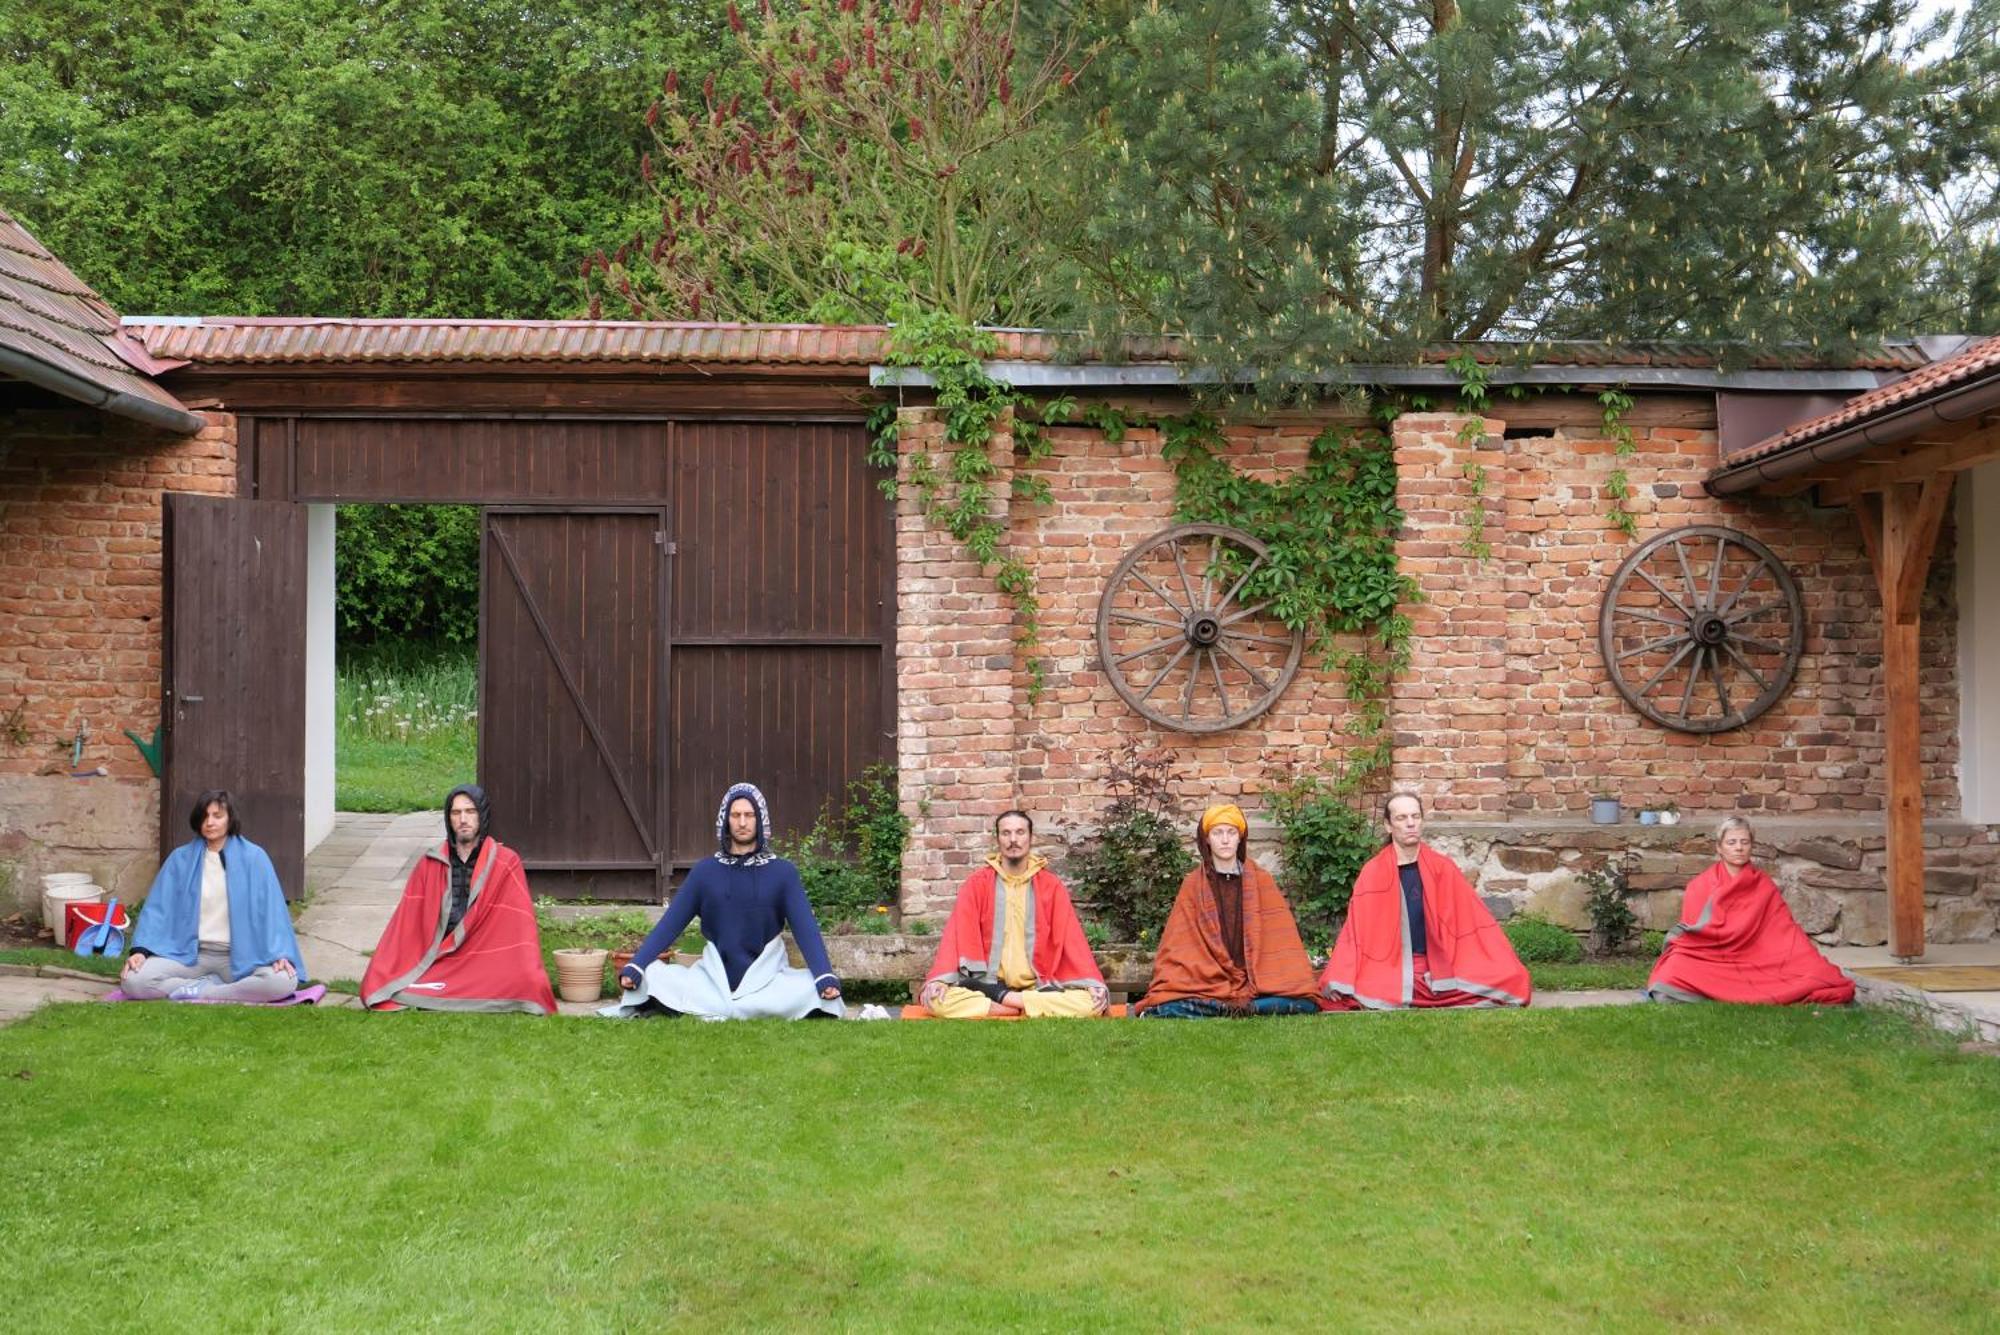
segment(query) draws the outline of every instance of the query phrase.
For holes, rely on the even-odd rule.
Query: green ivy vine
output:
[[[1012,601],[1017,615],[1015,643],[1025,658],[1030,703],[1039,700],[1045,688],[1045,667],[1038,654],[1040,604],[1032,570],[1017,556],[1003,552],[1004,523],[990,515],[995,467],[988,448],[996,427],[1010,413],[1015,452],[1028,464],[1046,457],[1050,446],[1041,422],[1061,420],[1074,405],[1067,399],[1040,405],[1038,418],[1026,415],[1037,406],[1032,397],[985,372],[984,363],[998,347],[994,335],[941,312],[910,317],[895,327],[885,357],[887,364],[922,369],[932,382],[950,451],[942,467],[924,451],[910,459],[909,480],[918,489],[926,517],[952,535],[994,580],[996,588]],[[871,413],[869,462],[889,472],[879,485],[892,499],[897,493],[898,431],[896,405],[886,402]],[[1047,503],[1051,495],[1046,481],[1015,473],[1012,492],[1032,503]]]
[[[1634,433],[1623,417],[1634,407],[1635,399],[1620,386],[1603,390],[1598,396],[1605,433],[1613,442],[1617,465],[1606,478],[1605,492],[1611,503],[1609,514],[1613,525],[1629,538],[1637,535],[1637,515],[1626,504],[1632,490],[1624,463],[1636,452]]]

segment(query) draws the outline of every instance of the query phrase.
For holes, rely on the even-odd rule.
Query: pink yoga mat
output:
[[[263,1003],[234,1002],[224,999],[197,999],[182,1004],[241,1005],[257,1005],[279,1007],[318,1003],[326,993],[326,986],[317,984],[294,992],[285,997]],[[125,1002],[135,1000],[123,993],[121,989],[115,989],[100,999],[105,1002]]]

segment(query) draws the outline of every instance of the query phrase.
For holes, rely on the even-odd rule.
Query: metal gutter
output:
[[[62,396],[128,419],[183,435],[192,435],[207,426],[205,420],[193,413],[119,390],[111,390],[67,373],[9,347],[0,346],[0,371]]]
[[[1711,495],[1730,495],[1797,475],[1816,466],[1838,463],[1875,447],[1899,443],[1926,429],[1958,425],[2000,409],[2000,369],[1979,378],[1950,388],[1879,417],[1867,418],[1818,439],[1809,439],[1741,465],[1716,469],[1704,482]]]
[[[1487,384],[1655,386],[1699,390],[1725,389],[1780,392],[1816,391],[1863,392],[1878,388],[1882,377],[1869,370],[1750,370],[1725,372],[1710,368],[1561,365],[1490,369]],[[1172,388],[1223,383],[1224,378],[1214,370],[1156,363],[1117,365],[1057,365],[1037,362],[995,361],[984,364],[987,374],[1023,389]],[[1291,381],[1321,384],[1458,387],[1463,378],[1445,366],[1386,366],[1350,365],[1311,376],[1286,377]],[[875,365],[869,368],[870,385],[879,388],[931,388],[935,382],[919,368]],[[1233,377],[1234,383],[1253,383],[1260,378],[1247,370]]]

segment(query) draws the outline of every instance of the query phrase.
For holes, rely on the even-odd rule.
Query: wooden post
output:
[[[1946,472],[1915,482],[1899,482],[1856,498],[1856,509],[1881,593],[1883,608],[1883,664],[1886,698],[1886,797],[1887,875],[1890,904],[1889,950],[1898,959],[1915,960],[1924,954],[1924,876],[1919,647],[1921,595],[1931,556],[1956,475]]]

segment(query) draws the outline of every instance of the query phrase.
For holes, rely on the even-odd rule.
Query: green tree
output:
[[[767,1],[748,19],[728,5],[736,66],[720,77],[672,71],[663,98],[646,111],[655,146],[640,166],[660,213],[655,223],[596,261],[602,305],[651,318],[887,320],[904,310],[938,312],[967,323],[1035,323],[1046,317],[1046,247],[1039,238],[1040,198],[1084,137],[1045,114],[1084,64],[1073,32],[1059,24],[1024,42],[1019,0],[848,0],[776,9]]]
[[[581,310],[580,258],[630,231],[651,210],[631,175],[646,136],[639,118],[669,63],[699,74],[723,58],[720,0],[675,4],[532,0],[510,6],[422,0],[24,0],[0,7],[0,199],[122,311],[381,316],[551,317]]]
[[[1270,372],[1305,371],[1360,353],[1396,355],[1433,340],[1601,336],[1821,344],[1959,322],[1968,282],[1941,294],[1934,280],[1966,238],[1926,222],[1926,207],[1947,197],[1990,230],[1995,113],[1992,1],[1917,24],[1914,0],[1550,0],[1269,0],[1133,0],[1108,10],[1086,111],[1108,126],[1102,185],[1072,255],[1091,320],[1179,331]]]

